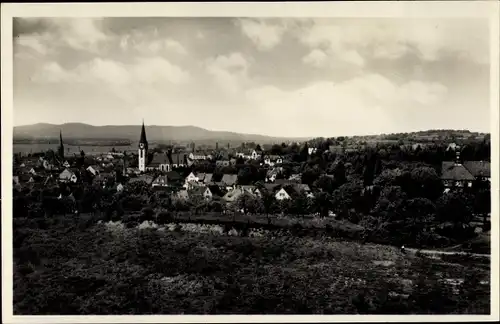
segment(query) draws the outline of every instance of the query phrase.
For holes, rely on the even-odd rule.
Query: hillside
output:
[[[135,142],[139,139],[140,131],[140,125],[118,125],[96,126],[80,123],[67,123],[59,125],[43,123],[27,125],[14,127],[14,139],[25,139],[58,138],[60,129],[65,139],[127,139]],[[298,138],[282,138],[251,134],[243,134],[234,132],[216,131],[212,131],[198,127],[192,126],[159,126],[153,125],[146,127],[147,136],[149,141],[174,141],[179,142],[212,140],[226,142],[247,142],[270,143],[293,140],[305,140]]]

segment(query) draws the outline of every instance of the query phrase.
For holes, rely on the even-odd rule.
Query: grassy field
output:
[[[30,314],[187,314],[347,314],[489,314],[489,260],[447,256],[429,258],[412,254],[402,254],[394,247],[335,241],[326,236],[310,237],[285,236],[275,237],[256,232],[247,237],[240,237],[237,232],[224,233],[221,226],[192,224],[168,224],[162,227],[152,228],[143,224],[138,228],[127,228],[121,223],[92,224],[69,217],[57,217],[47,220],[14,219],[14,311],[15,315]]]

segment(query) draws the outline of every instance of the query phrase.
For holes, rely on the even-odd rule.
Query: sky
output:
[[[490,132],[489,41],[488,20],[476,18],[423,19],[397,18],[282,18],[142,18],[15,18],[13,39],[14,61],[14,124],[81,122],[96,125],[137,125],[143,121],[148,125],[192,125],[214,130],[292,137],[359,135],[404,132],[433,129],[465,129]]]

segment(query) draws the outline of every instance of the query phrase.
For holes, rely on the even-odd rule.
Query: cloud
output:
[[[157,38],[153,39],[141,33],[136,34],[121,36],[120,43],[120,47],[124,52],[132,48],[138,53],[145,55],[161,55],[167,53],[174,53],[182,55],[186,55],[187,51],[183,45],[177,41],[171,38],[165,39]]]
[[[78,51],[92,52],[96,53],[100,50],[100,46],[110,38],[102,31],[102,18],[53,18],[49,19],[35,18],[15,18],[15,29],[14,34],[16,39],[21,39],[21,42],[31,42],[31,46],[35,44],[34,38],[38,41],[37,49],[46,48],[50,48],[54,50],[58,47],[68,47]]]
[[[339,83],[325,81],[313,83],[305,87],[291,91],[285,91],[273,86],[265,86],[251,89],[245,92],[246,98],[255,109],[255,113],[260,115],[264,126],[273,129],[273,125],[280,124],[280,129],[286,128],[284,135],[298,135],[299,130],[305,134],[314,134],[318,136],[325,136],[335,134],[352,134],[354,124],[359,133],[360,127],[364,129],[364,133],[385,133],[388,129],[393,130],[399,128],[398,122],[408,113],[417,111],[421,105],[435,105],[446,96],[446,87],[436,83],[427,83],[412,81],[399,86],[393,83],[388,79],[380,75],[372,74]]]
[[[325,66],[328,59],[328,55],[322,50],[318,49],[313,49],[310,53],[303,57],[302,61],[307,64],[317,67],[321,67]]]
[[[96,85],[100,84],[113,86],[134,85],[151,85],[157,83],[182,84],[187,83],[190,79],[190,74],[179,67],[160,57],[152,58],[140,58],[131,64],[127,64],[107,59],[96,58],[88,62],[82,64],[71,70],[66,70],[54,61],[46,64],[37,72],[33,78],[34,82],[45,83],[43,82],[56,83],[83,83]]]
[[[17,37],[16,37],[14,41],[16,45],[29,49],[40,55],[45,55],[49,52],[49,48],[38,38],[30,35],[21,35]]]
[[[271,24],[265,20],[247,19],[240,19],[235,23],[240,26],[242,33],[249,37],[259,50],[263,51],[267,51],[272,49],[280,43],[283,35],[287,28],[282,24]]]
[[[219,86],[231,94],[236,94],[241,90],[242,84],[246,82],[248,78],[247,72],[248,74],[249,63],[245,57],[240,52],[235,52],[227,55],[218,56],[215,58],[207,60],[205,64],[206,70],[214,79]]]
[[[412,20],[391,19],[373,20],[367,27],[366,23],[340,20],[335,22],[323,19],[316,19],[301,29],[297,36],[301,43],[313,49],[317,48],[328,52],[337,54],[352,50],[363,50],[375,58],[396,59],[412,52],[425,61],[434,61],[445,59],[450,55],[469,60],[479,64],[489,64],[489,52],[488,48],[489,40],[487,22],[470,20],[471,23],[466,23],[462,20],[447,19],[435,20],[426,19]],[[354,62],[359,62],[359,53],[346,56]],[[471,41],[465,43],[464,38]]]
[[[347,65],[351,65],[357,67],[364,67],[365,62],[364,58],[355,50],[351,50],[339,51],[335,52],[331,50],[326,51],[319,49],[314,49],[303,57],[302,61],[306,64],[319,68],[322,67],[329,67],[334,68],[343,67],[347,67]]]

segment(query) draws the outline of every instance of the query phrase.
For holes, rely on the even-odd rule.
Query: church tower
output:
[[[148,149],[148,145],[144,123],[144,121],[143,121],[140,138],[139,144],[138,155],[138,163],[139,171],[144,172],[146,169],[147,153]]]
[[[58,152],[59,156],[62,160],[63,162],[64,158],[64,148],[62,136],[62,132],[60,129],[60,145],[58,149]]]

